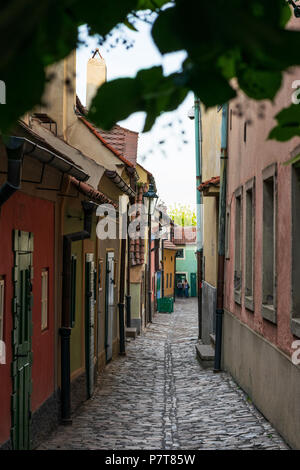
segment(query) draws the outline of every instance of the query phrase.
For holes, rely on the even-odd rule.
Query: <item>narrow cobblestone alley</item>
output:
[[[119,358],[108,365],[105,371],[99,378],[98,388],[93,398],[85,403],[74,418],[72,426],[59,428],[40,449],[170,449],[287,449],[285,443],[226,373],[214,374],[212,370],[202,369],[196,358],[195,345],[197,338],[197,304],[195,299],[177,300],[174,314],[156,314],[152,323],[145,334],[127,344],[127,356]]]

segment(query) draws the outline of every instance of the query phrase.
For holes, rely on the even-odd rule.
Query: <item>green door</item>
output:
[[[196,273],[191,273],[191,297],[196,297],[197,293],[196,290]]]
[[[16,230],[13,232],[14,254],[14,272],[13,325],[12,341],[13,351],[12,374],[13,391],[12,396],[12,436],[13,448],[19,450],[26,450],[30,448],[31,394],[32,385],[31,376],[32,354],[31,348],[32,326],[32,272],[33,234]]]

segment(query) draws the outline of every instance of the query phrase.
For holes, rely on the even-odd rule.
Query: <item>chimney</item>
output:
[[[100,53],[99,49],[96,49],[93,55],[89,60],[87,64],[87,76],[86,99],[86,107],[89,109],[92,100],[96,94],[98,87],[102,85],[106,80],[106,65],[104,60]]]

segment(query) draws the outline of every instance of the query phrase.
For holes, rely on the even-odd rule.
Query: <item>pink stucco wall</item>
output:
[[[284,166],[283,163],[290,159],[292,153],[300,144],[300,138],[295,138],[285,143],[280,143],[267,139],[269,132],[277,123],[273,118],[281,109],[290,105],[293,91],[292,84],[293,80],[300,80],[300,68],[295,68],[291,72],[285,75],[281,89],[274,103],[267,102],[259,103],[248,100],[241,92],[237,99],[231,102],[229,108],[229,117],[232,109],[232,129],[229,120],[228,141],[228,169],[227,208],[230,208],[230,225],[229,258],[225,264],[225,308],[235,315],[243,322],[291,356],[291,345],[294,339],[290,329],[291,301],[291,261],[292,257],[291,236],[291,165]],[[277,230],[276,234],[277,276],[277,326],[262,318],[261,312],[262,294],[262,248],[263,184],[262,171],[269,165],[277,162]],[[245,191],[243,187],[243,203],[242,280],[242,301],[241,305],[234,302],[234,274],[235,202],[234,191],[255,176],[255,226],[254,249],[254,287],[255,309],[254,313],[245,308],[243,300],[244,295],[245,263]],[[244,126],[245,120],[251,121],[247,127],[247,139],[244,143]],[[238,115],[237,111],[241,111],[242,115]],[[265,117],[258,117],[262,113]]]

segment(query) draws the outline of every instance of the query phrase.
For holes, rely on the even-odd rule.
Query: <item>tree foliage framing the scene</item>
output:
[[[173,220],[176,225],[183,226],[196,226],[196,214],[194,210],[188,205],[180,204],[174,204],[169,207],[168,212],[169,217]]]
[[[135,29],[133,19],[148,12],[153,19],[152,36],[161,54],[186,51],[187,57],[180,70],[167,76],[164,75],[162,67],[158,66],[139,71],[134,78],[120,78],[106,83],[99,89],[91,107],[89,118],[103,128],[108,129],[116,122],[137,111],[144,111],[146,115],[144,131],[150,130],[159,115],[177,108],[191,89],[207,107],[221,104],[233,98],[237,92],[230,85],[231,79],[235,77],[241,90],[248,96],[257,100],[273,100],[281,85],[283,70],[300,63],[300,31],[284,29],[292,13],[286,0],[253,0],[249,1],[235,0],[218,0],[210,1],[188,0],[81,0],[2,0],[0,10],[1,50],[0,79],[6,83],[7,105],[1,105],[0,129],[5,132],[27,111],[40,102],[45,84],[45,68],[62,59],[78,46],[78,27],[86,23],[90,34],[94,34],[103,39],[119,24],[124,24],[131,29]],[[278,126],[269,137],[281,140],[300,134],[300,111],[292,106],[278,114]]]

